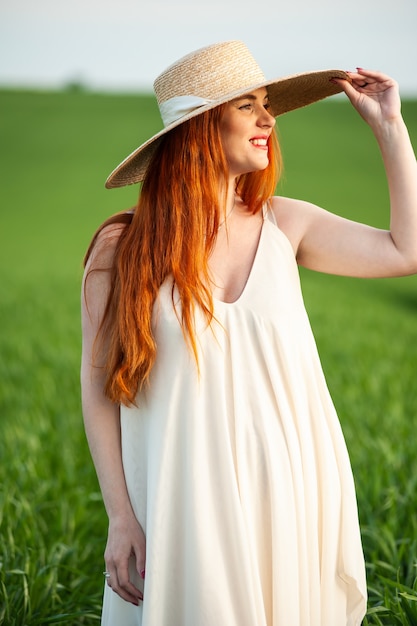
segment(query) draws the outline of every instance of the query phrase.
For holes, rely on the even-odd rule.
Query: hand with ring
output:
[[[143,592],[138,586],[140,579],[145,579],[145,553],[146,541],[143,531],[132,511],[131,515],[124,516],[114,519],[110,519],[108,537],[105,553],[106,568],[103,574],[109,587],[123,599],[137,606],[143,599]],[[129,561],[132,568],[132,559],[134,559],[134,568],[138,574],[137,578],[131,568],[129,572]]]

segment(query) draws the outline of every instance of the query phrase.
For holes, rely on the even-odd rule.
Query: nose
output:
[[[267,109],[265,109],[262,105],[260,113],[258,117],[258,125],[262,127],[273,128],[275,125],[276,121],[274,116],[269,113]]]

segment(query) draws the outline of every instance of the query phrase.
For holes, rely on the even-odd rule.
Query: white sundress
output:
[[[303,300],[293,248],[268,211],[264,220],[256,255],[245,289],[234,304],[215,300],[215,323],[207,329],[201,315],[196,321],[200,349],[199,372],[183,336],[172,301],[172,279],[162,285],[154,310],[154,327],[158,351],[149,389],[138,395],[138,407],[121,407],[122,451],[127,485],[134,511],[145,532],[147,543],[144,600],[138,608],[122,600],[106,584],[101,626],[358,626],[366,613],[366,580],[352,471],[340,424],[328,391]],[[132,564],[132,576],[138,586],[143,585]]]

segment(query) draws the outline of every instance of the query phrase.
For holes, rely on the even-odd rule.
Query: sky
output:
[[[348,71],[358,66],[381,70],[399,81],[401,93],[406,96],[417,96],[417,0],[221,0],[195,0],[190,2],[149,0],[0,0],[0,86],[55,88],[78,82],[94,90],[117,91],[151,90],[155,77],[175,60],[195,49],[223,40],[240,39],[246,43],[267,77],[272,78],[317,69],[340,68]]]

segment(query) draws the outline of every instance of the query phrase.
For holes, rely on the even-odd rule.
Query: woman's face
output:
[[[228,164],[230,175],[234,177],[250,172],[265,169],[269,162],[267,141],[275,125],[275,119],[269,112],[269,102],[266,88],[260,88],[236,99],[227,104],[220,123],[221,136],[223,148]]]

